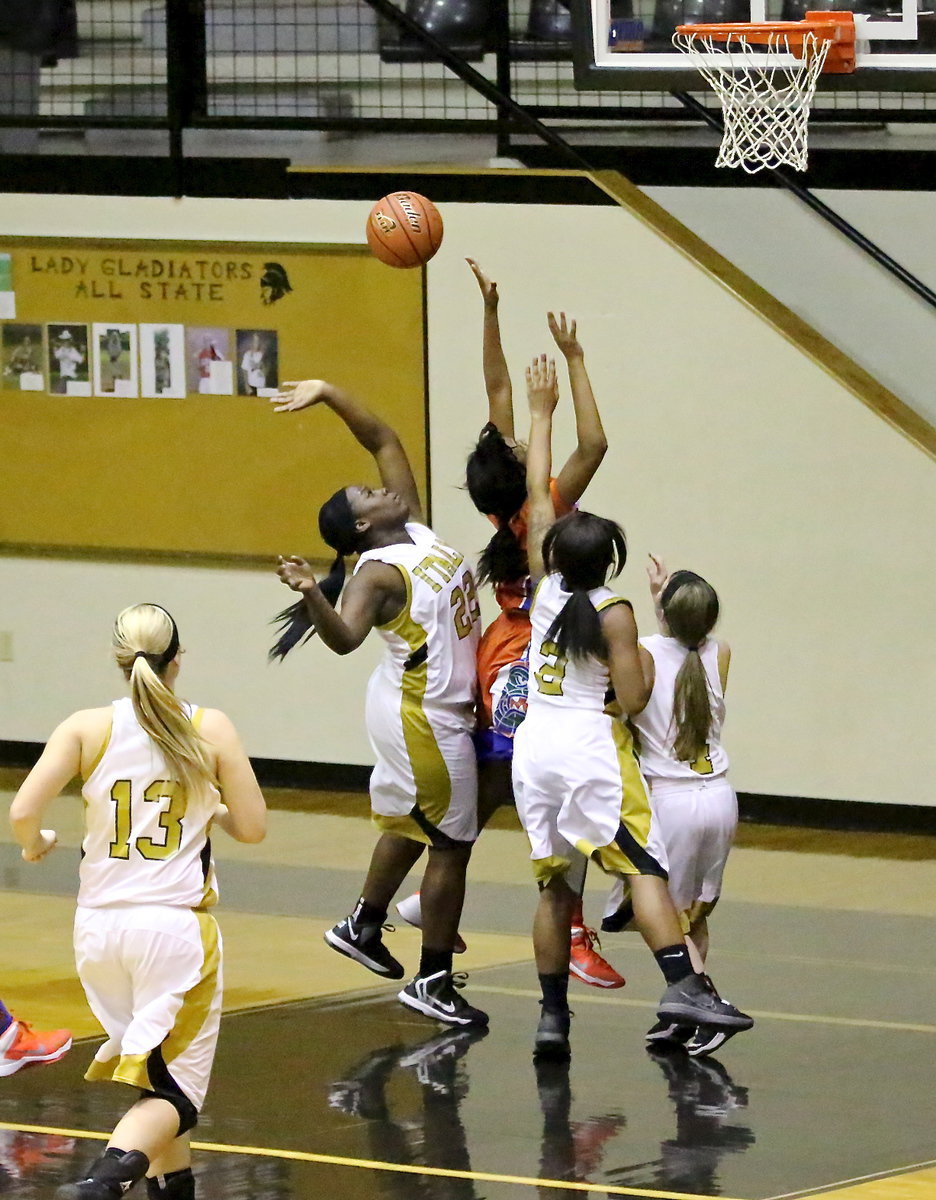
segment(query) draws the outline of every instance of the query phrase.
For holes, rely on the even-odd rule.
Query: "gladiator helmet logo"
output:
[[[378,227],[384,234],[388,234],[397,228],[397,222],[390,216],[380,211],[373,213],[373,220]]]
[[[265,305],[271,305],[293,290],[284,267],[276,262],[266,262],[264,266],[264,270],[259,282],[262,302]]]

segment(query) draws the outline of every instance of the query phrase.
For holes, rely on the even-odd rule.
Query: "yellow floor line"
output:
[[[819,1015],[750,1010],[750,1015],[756,1018],[812,1024],[818,1024],[932,1034],[936,1034],[936,1025],[907,1023]],[[584,994],[576,993],[571,1000],[572,1007],[583,1004],[599,1004],[632,1007],[653,1010],[657,1002],[631,999],[625,999],[599,994]],[[472,994],[482,993],[530,998],[540,1000],[540,991],[478,984],[472,987]]]
[[[263,1157],[397,1173],[470,1180],[611,1195],[643,1197],[653,1200],[700,1200],[698,1193],[684,1193],[621,1187],[604,1183],[600,1184],[576,1181],[556,1180],[405,1164],[349,1158],[340,1156],[273,1148],[196,1142],[192,1141],[193,1150]],[[106,1141],[111,1135],[97,1132],[0,1122],[0,1130],[46,1135]],[[719,1200],[733,1200],[722,1196]]]

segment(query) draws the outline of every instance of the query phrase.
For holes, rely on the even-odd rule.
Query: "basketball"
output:
[[[370,250],[384,264],[397,268],[413,268],[421,266],[431,259],[441,244],[443,229],[442,217],[432,202],[417,193],[402,191],[386,195],[372,207],[367,221],[366,234]]]

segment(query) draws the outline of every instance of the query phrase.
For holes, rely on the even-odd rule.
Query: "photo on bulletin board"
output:
[[[134,398],[138,396],[137,341],[137,325],[112,323],[95,323],[93,327],[93,374],[95,395],[103,397],[123,397]]]
[[[52,322],[47,325],[47,357],[49,392],[54,395],[91,396],[88,326],[83,324]]]
[[[278,339],[275,331],[260,329],[237,329],[236,334],[236,354],[238,362],[238,394],[243,396],[258,395],[270,395],[278,389],[279,383],[278,354]]]
[[[184,326],[177,324],[155,324],[141,323],[139,327],[140,371],[140,381],[141,393],[144,398],[169,398],[184,399],[187,395]]]
[[[229,396],[234,394],[234,366],[231,356],[231,333],[227,328],[195,326],[186,326],[185,331],[185,347],[188,391],[195,394]]]
[[[4,324],[2,332],[2,341],[0,345],[0,375],[3,389],[11,391],[44,391],[42,328],[39,324]]]
[[[335,557],[320,535],[316,515],[325,498],[351,483],[380,487],[374,460],[324,404],[284,417],[264,398],[287,380],[326,379],[360,400],[399,434],[429,515],[426,272],[390,270],[361,244],[64,237],[7,237],[0,247],[10,259],[0,280],[15,297],[16,316],[0,320],[0,424],[4,446],[0,479],[0,549],[111,557],[248,563],[269,572],[284,549],[320,564]],[[102,488],[120,501],[101,504]],[[38,381],[41,393],[22,388]]]

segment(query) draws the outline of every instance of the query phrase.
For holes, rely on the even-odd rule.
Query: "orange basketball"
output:
[[[389,266],[399,268],[413,268],[421,266],[431,259],[441,244],[443,229],[442,218],[432,202],[415,192],[400,191],[385,196],[372,207],[367,221],[366,234],[370,249],[379,260]]]

